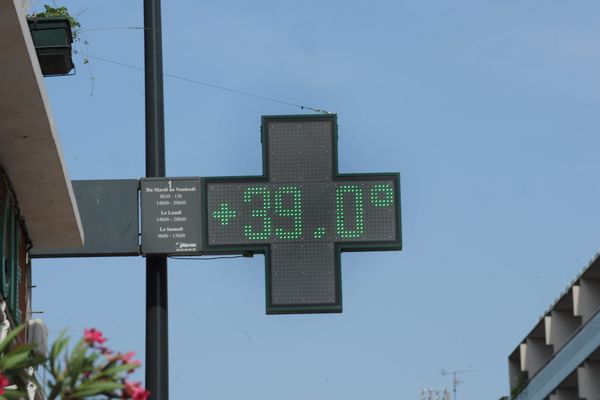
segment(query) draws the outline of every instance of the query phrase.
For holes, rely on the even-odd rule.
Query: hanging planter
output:
[[[28,22],[37,55],[43,75],[47,76],[66,75],[73,70],[74,66],[72,59],[72,51],[73,35],[69,18],[63,17],[29,17]]]

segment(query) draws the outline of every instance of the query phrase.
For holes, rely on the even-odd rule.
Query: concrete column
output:
[[[525,356],[522,362],[524,366],[524,370],[528,372],[530,378],[549,360],[553,353],[552,347],[546,344],[545,338],[527,338],[526,341],[525,352]]]
[[[580,285],[573,285],[572,289],[573,303],[573,307],[574,315],[577,316],[581,316],[580,303]]]
[[[577,290],[575,290],[575,285],[573,291],[575,310],[575,315],[578,315],[582,317],[582,323],[586,323],[589,319],[600,306],[600,280],[596,279],[582,278]]]
[[[564,345],[574,332],[578,329],[581,324],[581,318],[574,316],[572,310],[552,310],[550,316],[545,317],[546,339],[546,344],[553,346],[553,352],[556,353]]]
[[[600,362],[594,361],[588,361],[583,364],[583,366],[577,369],[577,374],[579,385],[579,397],[585,400],[598,400],[600,397]]]
[[[526,371],[526,367],[527,347],[527,343],[521,343],[519,347],[520,355],[520,365],[521,371]]]
[[[520,380],[524,372],[522,370],[521,366],[520,359],[512,359],[510,357],[508,361],[509,365],[509,383],[511,390],[517,386],[520,382]]]

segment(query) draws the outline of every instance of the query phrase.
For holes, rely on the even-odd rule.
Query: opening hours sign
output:
[[[337,121],[335,115],[303,115],[299,116],[267,116],[262,118],[263,176],[207,178],[201,180],[202,248],[204,254],[227,254],[247,252],[265,253],[266,267],[266,306],[268,314],[342,312],[340,252],[345,251],[401,250],[400,198],[400,179],[398,173],[362,174],[339,174],[337,170]]]

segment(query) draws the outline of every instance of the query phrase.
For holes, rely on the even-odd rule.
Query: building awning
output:
[[[7,174],[15,192],[21,214],[24,219],[34,247],[50,248],[63,247],[80,247],[83,243],[83,232],[73,191],[66,169],[58,136],[54,124],[49,102],[40,68],[22,7],[17,0],[1,0],[0,6],[0,164]]]

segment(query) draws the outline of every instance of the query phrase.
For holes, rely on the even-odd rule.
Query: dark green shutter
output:
[[[6,215],[5,217],[6,211],[6,198],[0,198],[0,267],[4,267],[6,253],[5,250],[6,245],[5,242],[5,227]],[[0,278],[1,280],[1,275]]]
[[[11,267],[10,274],[10,302],[12,315],[16,325],[21,323],[19,301],[21,271],[20,264],[20,241],[21,233],[16,213],[13,213],[12,218],[13,227],[12,236],[13,237],[12,244],[13,246]]]
[[[19,253],[20,231],[16,211],[11,204],[7,204],[5,216],[7,220],[8,229],[7,230],[7,254],[5,266],[2,270],[2,291],[3,296],[6,300],[8,308],[16,324],[20,323],[19,297],[20,279]]]
[[[2,252],[2,259],[0,273],[0,293],[6,301],[8,298],[8,279],[7,272],[10,267],[11,247],[12,242],[11,235],[11,226],[10,200],[7,194],[4,200],[2,207],[1,224],[0,230],[2,234],[2,240],[1,244]]]

